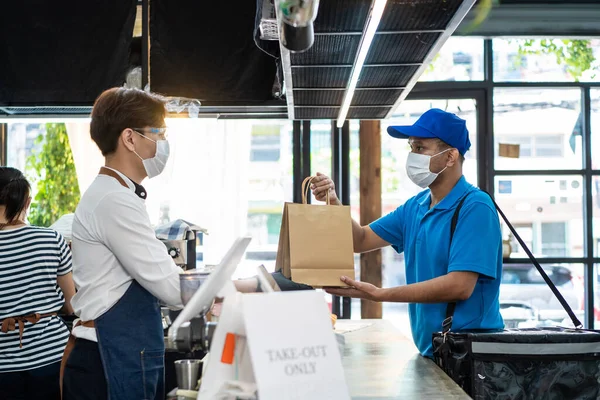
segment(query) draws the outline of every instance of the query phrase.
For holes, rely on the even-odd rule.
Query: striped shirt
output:
[[[9,317],[58,312],[64,304],[64,296],[57,284],[57,277],[71,272],[72,267],[70,250],[64,238],[54,230],[39,227],[25,226],[20,228],[0,231],[0,321]],[[61,318],[55,316],[42,318],[37,324],[25,323],[21,349],[19,345],[19,332],[17,324],[17,329],[6,333],[0,332],[0,373],[34,369],[60,361],[70,332]]]

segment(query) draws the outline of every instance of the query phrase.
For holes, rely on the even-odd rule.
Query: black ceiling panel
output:
[[[464,0],[389,0],[380,23],[378,30],[383,31],[409,31],[432,30],[444,30]]]
[[[292,71],[292,78],[294,83],[294,87],[299,88],[346,88],[351,72],[351,68],[294,68]]]
[[[294,104],[300,106],[320,105],[327,106],[338,106],[342,103],[345,90],[294,90]]]
[[[357,86],[359,88],[377,88],[404,87],[414,75],[418,68],[417,66],[412,67],[365,67],[363,70]]]
[[[330,65],[349,64],[353,64],[355,60],[356,55],[361,38],[361,35],[329,35],[325,36],[316,36],[313,46],[307,51],[302,53],[295,53],[291,55],[291,59],[292,65],[313,65],[326,64]]]
[[[381,119],[385,117],[389,111],[390,111],[391,107],[376,107],[360,108],[356,108],[350,107],[347,118],[352,119]]]
[[[336,119],[339,112],[339,107],[319,107],[321,108],[314,107],[312,108],[296,107],[294,112],[296,119],[312,120],[313,119]]]
[[[452,34],[448,28],[456,29],[450,23],[463,3],[472,5],[474,0],[389,0],[368,53],[353,95],[347,117],[351,119],[381,119],[390,114],[401,96],[411,90],[417,78],[416,74],[433,48]],[[373,1],[369,0],[321,0],[318,15],[315,21],[315,41],[313,47],[303,53],[290,53],[289,61],[283,58],[284,76],[291,76],[286,88],[294,93],[293,101],[287,107],[294,107],[294,119],[337,119],[347,91]],[[461,7],[461,13],[467,13],[467,7]],[[305,87],[312,90],[298,90]]]
[[[351,104],[354,105],[366,106],[367,105],[392,105],[400,95],[402,92],[401,88],[396,90],[356,90],[354,94],[353,100]],[[342,97],[343,99],[343,92]]]
[[[415,34],[394,34],[376,35],[368,54],[366,64],[403,63],[422,63],[440,35],[439,33],[419,33]]]
[[[314,23],[314,32],[361,32],[363,31],[371,4],[370,0],[325,0],[320,2],[317,18]]]

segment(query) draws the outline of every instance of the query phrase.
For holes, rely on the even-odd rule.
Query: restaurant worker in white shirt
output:
[[[77,291],[72,300],[74,311],[80,319],[72,331],[74,345],[64,353],[63,399],[135,400],[148,399],[164,400],[164,343],[159,300],[174,308],[181,307],[179,283],[179,269],[155,235],[145,205],[146,191],[140,184],[146,177],[153,178],[163,171],[169,155],[169,144],[166,138],[165,116],[166,112],[164,100],[156,95],[135,89],[113,88],[102,93],[95,102],[91,115],[90,134],[105,158],[105,165],[83,196],[76,210],[72,229],[73,275]]]

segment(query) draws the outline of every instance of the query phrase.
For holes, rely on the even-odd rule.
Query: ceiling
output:
[[[475,0],[389,0],[386,6],[366,59],[347,115],[348,119],[380,119],[388,117],[409,92],[431,60],[454,31],[473,4]],[[372,6],[372,1],[356,0],[330,0],[321,2],[314,25],[315,37],[314,44],[308,51],[292,55],[282,47],[284,78],[289,117],[293,119],[338,119],[343,99],[348,89],[350,78]]]
[[[151,0],[149,27],[151,48],[149,57],[151,88],[171,97],[185,97],[202,100],[199,117],[221,118],[338,119],[350,85],[350,78],[356,67],[357,56],[374,0],[321,0],[314,26],[314,45],[304,53],[290,53],[276,41],[262,41],[256,39],[256,1],[239,0],[231,11],[231,2],[199,2],[195,0],[180,0],[176,5],[169,0]],[[11,64],[4,64],[10,74],[0,73],[0,93],[10,87],[10,100],[0,99],[0,116],[9,117],[88,116],[94,97],[107,85],[125,81],[122,71],[143,64],[143,21],[142,2],[138,0],[111,0],[122,12],[111,24],[101,23],[105,15],[98,11],[93,18],[73,18],[79,14],[88,15],[91,5],[71,0],[37,8],[36,18],[55,22],[41,28],[34,21],[5,19],[0,37],[0,45],[11,51]],[[500,0],[485,21],[473,29],[465,30],[475,19],[475,0],[388,0],[350,102],[347,119],[380,119],[389,117],[409,93],[431,60],[453,33],[481,36],[517,35],[564,36],[600,36],[600,4],[597,0],[573,1]],[[13,3],[13,16],[31,8],[38,0],[25,0]],[[44,54],[39,63],[30,63],[29,54]],[[85,34],[111,39],[102,41],[84,39]],[[106,9],[101,0],[93,0],[91,4],[101,10]],[[119,47],[118,56],[109,57],[110,46]],[[75,37],[72,41],[61,40],[61,35]],[[227,20],[209,17],[228,14]],[[95,67],[88,72],[85,62]],[[61,20],[73,20],[70,25]],[[95,46],[103,46],[100,53]],[[111,77],[106,71],[115,71]],[[14,100],[22,94],[23,100]]]
[[[195,0],[181,0],[176,4],[168,0],[151,0],[149,14],[144,14],[140,2],[132,15],[130,6],[122,6],[123,18],[117,22],[122,25],[127,18],[131,31],[128,41],[118,41],[120,58],[115,60],[114,76],[104,78],[104,83],[124,79],[122,67],[128,64],[130,70],[144,62],[144,15],[148,15],[149,41],[150,46],[148,76],[151,89],[167,96],[201,100],[199,116],[223,118],[253,118],[334,119],[338,117],[373,4],[374,0],[321,0],[314,25],[315,33],[314,45],[306,52],[292,54],[275,41],[270,43],[257,41],[253,34],[256,27],[257,2],[241,0],[231,9],[231,2],[199,2]],[[408,93],[430,61],[467,13],[476,0],[388,0],[366,59],[347,117],[351,119],[378,119],[387,117]],[[77,69],[71,68],[84,52],[91,66],[102,61],[94,58],[95,48],[102,41],[86,40],[81,36],[78,43],[87,47],[56,49],[57,43],[64,43],[69,33],[48,25],[44,31],[27,26],[27,21],[20,26],[35,35],[40,48],[55,56],[46,58],[45,64],[36,64],[33,71],[49,70],[43,76],[60,71],[69,84],[69,90],[61,90],[58,100],[51,97],[63,84],[58,81],[37,82],[35,87],[23,76],[23,88],[13,79],[10,93],[0,101],[0,113],[15,116],[88,115],[94,97],[103,90],[92,85],[85,90],[95,90],[93,97],[76,89],[86,87],[84,71],[89,68],[80,63]],[[44,8],[31,22],[44,17],[43,12],[67,17],[85,11],[82,4],[71,2]],[[29,44],[7,35],[12,49],[20,49],[24,66]],[[25,0],[14,13],[19,14],[35,0]],[[9,65],[9,70],[15,79],[19,77],[19,69]],[[228,15],[226,19],[209,17],[215,15]],[[129,57],[122,55],[129,45]]]

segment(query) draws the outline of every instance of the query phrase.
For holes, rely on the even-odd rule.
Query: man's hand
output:
[[[339,279],[350,287],[348,288],[325,288],[325,291],[330,294],[343,297],[360,298],[378,302],[382,301],[384,289],[380,288],[368,283],[353,280],[344,276]]]
[[[479,277],[478,273],[463,271],[454,271],[445,275],[421,282],[390,288],[383,289],[367,283],[355,281],[345,277],[341,277],[341,281],[352,287],[350,288],[325,288],[328,293],[340,296],[362,298],[382,302],[423,303],[444,303],[467,300],[471,296]]]
[[[340,203],[337,197],[335,190],[335,186],[332,180],[327,176],[319,172],[318,171],[316,177],[312,179],[311,184],[311,189],[313,194],[318,201],[326,201],[326,195],[329,190],[330,203],[335,205]]]

